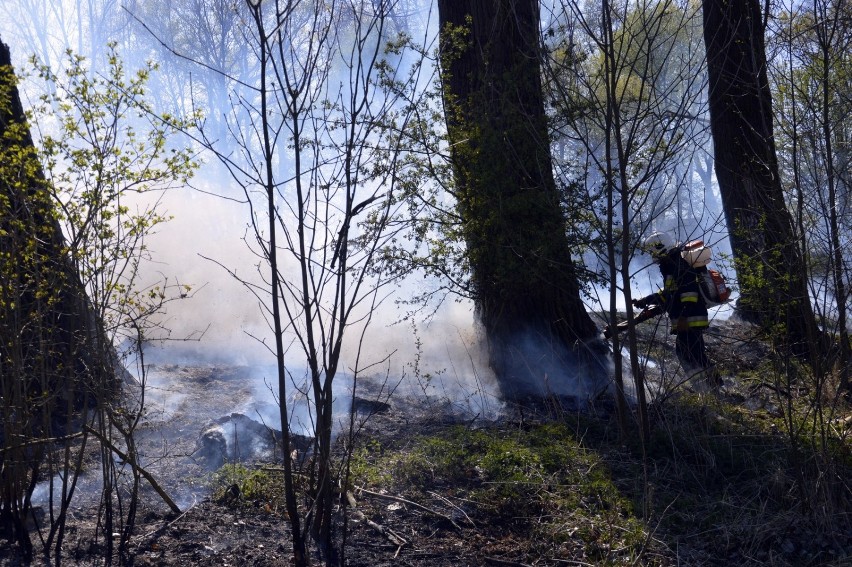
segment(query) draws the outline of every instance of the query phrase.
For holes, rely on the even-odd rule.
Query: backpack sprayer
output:
[[[681,251],[681,258],[696,271],[701,296],[707,307],[714,307],[727,303],[730,299],[731,291],[723,275],[716,270],[708,267],[712,257],[712,249],[704,244],[703,240],[694,240],[680,247]],[[654,305],[645,308],[636,315],[633,320],[634,324],[645,321],[663,313],[665,309],[662,305]],[[619,333],[629,327],[628,321],[619,322],[613,329],[610,325],[604,328],[604,338],[609,339],[615,334]]]

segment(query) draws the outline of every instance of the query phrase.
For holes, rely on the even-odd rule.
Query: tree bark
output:
[[[806,266],[799,246],[792,219],[785,204],[779,172],[773,129],[772,99],[767,75],[763,20],[759,0],[703,0],[704,33],[709,79],[709,105],[716,171],[739,281],[740,295],[736,309],[744,319],[777,333],[797,355],[814,359],[820,355],[816,347],[820,340],[808,291]]]
[[[0,456],[0,536],[17,542],[28,561],[32,556],[33,546],[25,526],[25,518],[30,508],[29,497],[45,452],[42,446],[30,451],[20,446],[51,435],[46,425],[56,398],[42,393],[57,377],[50,369],[62,360],[45,361],[45,347],[52,349],[59,340],[55,315],[46,308],[57,299],[51,290],[59,279],[49,255],[55,241],[47,213],[47,201],[38,191],[40,178],[29,130],[24,127],[24,114],[15,83],[8,46],[0,42],[0,444],[3,450]]]
[[[541,85],[538,0],[439,0],[445,112],[451,146],[451,157],[477,309],[489,342],[491,364],[507,397],[525,397],[551,393],[583,399],[592,394],[601,379],[595,342],[597,331],[582,302],[559,193],[554,180]]]
[[[31,136],[17,89],[8,46],[0,42],[0,527],[0,534],[17,539],[26,556],[32,553],[32,546],[23,521],[31,505],[29,497],[35,487],[44,448],[28,449],[27,444],[38,443],[39,439],[67,435],[68,414],[90,402],[89,389],[113,384],[113,380],[101,380],[108,371],[113,378],[119,370],[112,346],[101,343],[103,334],[69,255]]]

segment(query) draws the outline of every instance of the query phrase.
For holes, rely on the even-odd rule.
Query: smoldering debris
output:
[[[282,458],[283,436],[281,431],[256,421],[243,414],[235,412],[211,422],[201,431],[194,456],[207,470],[216,470],[227,462],[276,462]],[[301,461],[310,453],[314,440],[307,436],[290,433],[290,451]]]
[[[352,410],[356,413],[367,416],[379,413],[384,413],[390,410],[390,404],[379,400],[363,398],[361,397],[355,396],[352,401]]]

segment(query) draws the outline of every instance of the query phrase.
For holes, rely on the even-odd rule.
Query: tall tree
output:
[[[21,546],[25,558],[31,558],[33,549],[24,521],[28,512],[31,478],[35,478],[45,452],[38,444],[31,451],[15,450],[21,443],[17,440],[44,436],[44,416],[55,402],[51,397],[45,400],[31,394],[54,377],[36,372],[40,352],[36,345],[59,342],[50,333],[50,325],[38,325],[47,309],[41,298],[53,299],[54,281],[61,278],[46,276],[57,272],[50,263],[51,250],[58,251],[61,245],[55,223],[50,222],[49,202],[40,186],[36,157],[18,95],[8,47],[0,42],[0,185],[0,319],[0,457],[0,535]]]
[[[537,0],[439,0],[445,111],[458,201],[477,308],[489,342],[491,364],[506,396],[515,397],[551,392],[583,398],[591,393],[579,378],[596,375],[589,367],[573,367],[590,361],[589,341],[598,333],[582,302],[558,190],[554,181],[540,75],[539,9]]]
[[[795,353],[815,358],[820,355],[814,350],[818,334],[806,280],[807,272],[792,220],[785,204],[779,173],[773,129],[772,99],[768,81],[764,36],[765,25],[758,0],[703,0],[704,33],[709,79],[709,106],[715,158],[715,167],[740,283],[740,299],[736,307],[743,317],[781,334]]]
[[[135,520],[141,475],[156,484],[139,466],[133,434],[143,414],[144,386],[127,397],[117,395],[120,377],[127,377],[122,364],[136,356],[143,385],[142,344],[158,326],[154,316],[171,294],[185,296],[190,290],[185,286],[140,286],[140,268],[149,257],[144,242],[153,227],[166,219],[156,211],[159,200],[143,198],[185,182],[195,166],[188,150],[170,145],[168,135],[186,124],[168,118],[147,124],[138,119],[151,115],[144,91],[149,68],[128,76],[112,47],[105,55],[110,67],[107,75],[95,74],[82,57],[68,53],[67,70],[56,76],[47,66],[38,66],[39,77],[51,87],[25,115],[6,45],[0,43],[0,535],[15,539],[26,556],[33,550],[25,524],[36,483],[49,478],[45,507],[52,512],[38,528],[43,552],[61,558],[69,511],[84,461],[91,474],[92,434],[100,442],[102,485],[98,522],[109,536],[104,546],[105,557],[112,557],[114,542],[125,559]],[[121,483],[114,453],[132,467],[132,483]],[[30,118],[38,135],[38,150],[30,133]],[[119,437],[122,450],[115,449],[114,438]],[[180,509],[165,495],[174,512]],[[53,120],[58,128],[44,127]]]
[[[34,146],[18,91],[8,46],[0,42],[0,527],[0,534],[18,543],[26,557],[32,555],[32,545],[25,522],[32,505],[31,496],[47,453],[43,439],[54,437],[66,424],[63,418],[87,396],[86,387],[95,383],[105,370],[95,352],[94,337],[99,336],[99,323],[94,317],[80,281],[67,254],[67,248]]]
[[[251,83],[257,70],[244,34],[243,22],[248,18],[246,5],[225,0],[190,0],[178,2],[165,1],[147,1],[131,8],[138,34],[133,40],[139,45],[150,45],[152,35],[158,39],[149,49],[155,49],[162,71],[153,78],[160,81],[159,104],[170,111],[179,110],[186,112],[192,107],[205,109],[205,135],[215,139],[223,139],[228,136],[228,121],[239,115],[241,109],[232,97],[239,84]]]

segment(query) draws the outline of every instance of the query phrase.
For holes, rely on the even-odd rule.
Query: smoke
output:
[[[164,279],[192,287],[188,297],[171,302],[159,323],[168,330],[167,340],[152,342],[156,360],[177,363],[222,363],[242,365],[260,365],[270,362],[271,331],[262,303],[267,297],[269,267],[249,247],[248,206],[188,188],[168,191],[162,198],[162,211],[173,219],[161,225],[146,243],[153,261],[148,265],[145,286]],[[419,355],[421,366],[432,368],[452,358],[459,367],[462,361],[481,358],[476,352],[477,334],[473,328],[472,304],[446,301],[428,321],[421,321],[414,327],[405,320],[409,307],[405,302],[422,282],[420,277],[399,283],[392,295],[386,298],[375,312],[363,344],[352,344],[344,354],[344,366],[352,369],[360,346],[362,364],[369,365],[388,358],[410,361]],[[215,185],[201,177],[194,184],[201,189],[234,194],[234,190],[220,181]],[[299,358],[295,344],[290,350],[290,358]],[[356,339],[361,329],[356,326],[352,328],[352,338]],[[420,339],[419,352],[416,344],[418,335]]]
[[[503,336],[491,340],[491,363],[501,371],[498,380],[502,394],[506,399],[524,403],[530,401],[536,403],[542,400],[551,400],[566,409],[585,409],[608,388],[611,373],[608,345],[598,338],[593,338],[567,346],[545,326],[538,328],[527,326],[507,333]]]
[[[145,242],[153,261],[145,267],[144,286],[164,281],[192,287],[186,298],[170,302],[158,320],[163,330],[149,336],[147,360],[156,363],[238,365],[250,367],[267,367],[273,359],[270,350],[273,342],[263,289],[268,288],[268,267],[245,243],[250,212],[246,205],[187,188],[162,194],[162,211],[173,217]],[[404,319],[406,306],[397,303],[413,296],[416,282],[406,280],[378,308],[363,341],[359,341],[361,328],[353,327],[342,357],[343,375],[361,367],[378,376],[387,375],[404,379],[397,391],[418,392],[477,407],[484,406],[497,392],[481,332],[476,327],[472,304],[445,302],[430,320],[416,319],[414,324]],[[538,342],[533,334],[521,334],[510,341],[512,353],[520,368],[534,362],[544,368],[537,380],[522,386],[534,395],[549,392],[586,399],[597,389],[598,378],[591,379],[590,386],[579,386],[580,375],[592,371],[568,354]],[[72,37],[79,52],[87,30],[70,30],[69,34],[52,33],[44,28],[63,28],[63,22],[41,22],[42,29],[14,24],[29,21],[20,17],[27,9],[25,2],[6,2],[7,23],[0,23],[4,39],[29,47],[12,50],[17,63],[25,68],[28,51],[37,49],[37,37],[56,42]],[[189,86],[186,61],[176,62],[134,22],[130,22],[123,28],[119,48],[136,45],[134,53],[123,53],[129,63],[154,55],[161,59],[164,74],[172,73],[157,84]],[[394,24],[417,38],[436,38],[436,19],[431,2],[402,3],[394,14]],[[206,192],[241,198],[242,193],[221,170],[209,164],[201,169],[194,185]],[[639,273],[635,290],[649,293],[657,287],[654,269]],[[304,355],[297,344],[291,345],[286,357],[289,368],[304,369]],[[41,54],[43,60],[55,63],[67,45],[55,44]],[[600,290],[601,302],[589,301],[592,312],[608,305],[607,290]],[[206,70],[194,68],[197,84],[203,84]],[[344,70],[338,70],[335,81],[348,80]],[[140,37],[145,37],[146,51],[138,51]],[[258,386],[258,395],[271,396],[267,388]],[[118,22],[120,13],[102,21]],[[404,69],[411,61],[402,60],[395,62]],[[88,53],[94,53],[102,46],[88,46]],[[157,95],[164,101],[171,94],[164,91]],[[212,81],[205,88],[215,87]]]
[[[258,300],[247,285],[263,285],[262,263],[249,251],[243,239],[247,231],[246,207],[242,204],[187,188],[168,192],[163,196],[162,209],[172,219],[158,227],[157,233],[151,236],[146,243],[153,261],[148,265],[143,286],[149,286],[164,280],[190,287],[186,297],[171,301],[157,322],[164,330],[151,338],[153,361],[190,364],[195,363],[211,363],[249,365],[262,363],[269,353],[262,341],[268,340],[269,330]],[[202,179],[198,179],[199,186],[210,186]]]
[[[248,228],[246,204],[213,196],[209,192],[232,194],[236,191],[220,178],[214,183],[201,177],[193,183],[205,192],[184,189],[168,191],[162,198],[162,209],[170,217],[146,243],[155,261],[148,267],[150,284],[165,277],[193,288],[188,297],[169,303],[159,323],[167,340],[151,340],[146,348],[146,361],[161,365],[242,366],[253,394],[239,402],[221,407],[218,415],[238,412],[280,428],[277,406],[279,398],[278,379],[270,346],[275,342],[260,298],[234,275],[261,289],[268,289],[268,266],[250,250],[245,240]],[[461,414],[493,416],[501,406],[482,336],[475,323],[473,304],[468,301],[446,301],[429,317],[409,317],[408,299],[424,286],[422,277],[401,282],[374,312],[363,341],[359,341],[362,328],[354,325],[348,334],[335,383],[336,413],[343,415],[348,411],[353,387],[353,373],[358,370],[361,383],[355,395],[383,397],[391,391],[397,396],[422,396],[447,402]],[[288,334],[287,344],[291,344],[286,354],[288,401],[295,430],[307,434],[310,427],[307,398],[306,355]],[[179,392],[172,392],[162,373],[155,373],[155,391],[168,393],[161,402],[166,413],[181,401]],[[375,388],[365,389],[363,380],[386,386],[380,393]]]

